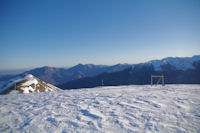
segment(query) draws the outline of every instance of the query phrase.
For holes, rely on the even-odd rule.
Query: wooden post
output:
[[[164,86],[165,85],[164,80],[164,75],[163,74],[161,75],[152,75],[151,73],[151,87],[153,84],[153,78],[159,78],[157,82],[156,81],[156,85],[160,83],[161,79],[162,81],[162,86]]]

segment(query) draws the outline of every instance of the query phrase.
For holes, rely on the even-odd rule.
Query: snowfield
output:
[[[133,86],[100,87],[90,89],[68,90],[56,92],[50,92],[26,94],[18,94],[12,93],[8,95],[0,95],[0,132],[116,132],[122,133],[125,132],[167,132],[181,132],[185,133],[192,132],[200,133],[200,85],[179,85],[153,86],[145,85],[137,86]]]

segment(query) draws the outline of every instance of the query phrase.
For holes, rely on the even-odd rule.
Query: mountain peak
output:
[[[75,66],[70,69],[77,69],[88,68],[92,68],[96,65],[92,64],[79,64]]]
[[[74,66],[85,66],[81,63],[78,64]]]

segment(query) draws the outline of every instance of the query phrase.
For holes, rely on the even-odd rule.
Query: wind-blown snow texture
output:
[[[200,132],[200,85],[168,85],[164,87],[160,86],[154,86],[152,87],[148,86],[128,86],[108,87],[88,89],[72,90],[68,90],[57,92],[51,92],[27,94],[14,94],[4,95],[0,97],[0,132],[87,132],[135,132]]]

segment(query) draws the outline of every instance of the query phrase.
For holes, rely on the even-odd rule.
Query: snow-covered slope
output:
[[[181,132],[186,133],[191,132],[196,133],[200,132],[200,85],[179,85],[155,86],[151,87],[147,85],[145,86],[128,86],[108,87],[88,89],[70,90],[56,92],[34,93],[28,95],[20,94],[1,95],[0,100],[0,132],[112,132],[116,133],[131,132],[136,132],[140,133],[149,132],[159,132],[163,133],[174,132]]]
[[[25,93],[40,92],[53,91],[57,91],[62,90],[52,85],[46,83],[38,79],[32,75],[31,74],[27,74],[25,75],[20,75],[7,81],[4,81],[0,82],[0,94],[16,93]]]
[[[196,56],[190,57],[168,57],[161,60],[152,60],[148,62],[137,64],[134,66],[141,66],[148,65],[146,66],[152,65],[156,71],[159,71],[163,69],[161,67],[165,65],[169,64],[174,67],[178,70],[184,70],[184,71],[188,69],[193,69],[194,67],[193,68],[193,63],[197,61],[200,61],[200,55]]]

